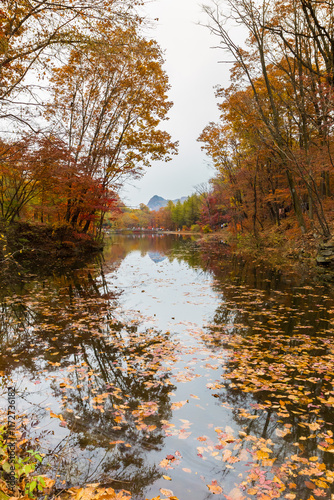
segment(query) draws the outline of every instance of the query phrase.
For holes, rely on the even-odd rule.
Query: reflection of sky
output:
[[[170,370],[170,381],[177,386],[171,395],[171,402],[188,401],[183,407],[174,412],[170,422],[173,426],[170,435],[165,438],[164,447],[161,451],[151,452],[147,459],[153,465],[178,450],[182,456],[182,465],[167,472],[167,476],[172,476],[170,487],[175,495],[180,499],[203,500],[207,497],[207,483],[218,476],[222,465],[214,459],[199,459],[197,447],[201,444],[196,438],[204,434],[208,436],[210,445],[216,441],[215,428],[232,422],[230,410],[221,406],[213,396],[206,385],[221,380],[224,352],[216,354],[206,347],[201,337],[203,325],[211,321],[217,308],[223,299],[212,288],[212,277],[210,273],[191,267],[185,261],[165,259],[152,265],[152,255],[163,256],[161,252],[151,251],[144,255],[136,249],[124,258],[116,272],[111,272],[105,276],[110,288],[114,287],[122,291],[116,311],[116,318],[131,321],[140,320],[139,331],[154,328],[159,331],[170,332],[172,340],[180,342],[181,354],[175,353],[175,360],[166,359],[166,365]],[[162,477],[151,486],[144,498],[151,498],[157,496],[160,488],[169,488]],[[232,490],[234,478],[232,474],[223,481],[228,491]],[[178,436],[183,427],[190,436],[184,440]],[[192,470],[192,474],[183,472],[182,466]],[[191,379],[186,383],[181,379],[183,375]],[[214,470],[218,463],[218,471]],[[162,474],[166,472],[161,468]]]
[[[119,313],[121,317],[126,312],[128,317],[138,317],[138,313],[145,317],[154,318],[153,322],[156,328],[165,330],[172,328],[179,332],[183,331],[187,323],[198,327],[213,317],[218,305],[221,301],[211,287],[212,279],[210,274],[190,267],[187,263],[175,259],[171,262],[166,258],[153,266],[151,254],[163,255],[159,252],[149,252],[143,257],[139,251],[133,251],[127,255],[116,272],[107,274],[106,278],[111,288],[116,286],[118,290],[123,290],[120,300]],[[149,320],[144,326],[152,326]]]
[[[39,442],[40,450],[51,449],[63,439],[70,439],[68,449],[74,454],[66,456],[66,474],[72,484],[82,483],[80,473],[86,474],[90,481],[98,482],[99,473],[110,472],[108,461],[123,456],[128,464],[124,473],[136,472],[136,484],[147,479],[148,487],[142,495],[132,495],[133,500],[156,497],[162,488],[170,488],[179,499],[204,500],[211,497],[206,485],[217,479],[228,496],[250,465],[239,462],[229,469],[223,462],[221,448],[217,448],[217,427],[237,437],[240,430],[245,431],[244,424],[236,415],[241,407],[252,410],[250,404],[256,402],[251,392],[240,394],[232,388],[224,388],[221,378],[226,360],[226,351],[223,344],[211,345],[205,323],[217,323],[225,328],[215,338],[233,330],[241,333],[248,314],[255,323],[255,332],[266,331],[270,322],[276,345],[276,334],[282,332],[276,322],[296,318],[300,329],[309,324],[310,305],[314,303],[315,294],[297,293],[290,302],[292,292],[290,283],[281,291],[273,289],[268,299],[269,285],[263,275],[258,285],[244,285],[244,278],[253,281],[254,273],[246,274],[244,268],[225,268],[222,278],[189,265],[185,260],[170,257],[174,238],[164,237],[166,245],[157,245],[156,239],[138,237],[139,245],[130,237],[110,238],[110,254],[105,252],[104,276],[85,283],[83,273],[77,284],[81,299],[72,303],[78,306],[77,315],[70,306],[67,310],[67,323],[57,323],[61,319],[52,312],[63,310],[62,301],[57,305],[63,293],[65,307],[68,292],[66,282],[59,288],[60,294],[56,297],[51,286],[46,321],[28,324],[32,340],[41,342],[40,355],[34,359],[39,370],[34,376],[19,365],[16,374],[18,388],[25,398],[18,397],[18,411],[28,410],[30,438],[45,431],[55,433],[43,437]],[[149,403],[157,403],[160,409],[169,410],[169,404],[174,403],[162,445],[150,447],[153,441],[132,425],[131,432],[122,430],[111,421],[110,406],[104,406],[104,413],[91,416],[94,400],[82,396],[90,393],[92,379],[104,392],[112,387],[123,388],[127,405],[148,392]],[[275,453],[278,457],[295,452],[295,445],[289,441],[282,442],[275,432],[279,421],[271,412],[254,407],[257,419],[247,422],[248,432],[262,438],[269,436],[277,445]],[[133,339],[124,349],[115,334],[115,342],[101,342],[98,324],[104,320],[104,309],[91,293],[96,286],[109,297],[118,297],[107,302],[112,334],[117,332],[115,318],[130,326],[118,331],[123,340]],[[182,456],[171,470],[158,469],[172,478],[170,484],[162,477],[150,480],[147,468],[176,453]],[[77,351],[67,359],[63,337],[68,327],[73,328]],[[119,449],[119,456],[107,444],[119,438],[132,445],[135,462],[126,455],[126,445]],[[55,347],[45,334],[40,339],[37,332],[53,325],[64,327],[56,332],[50,329],[50,337],[59,336],[59,352],[55,353]],[[329,297],[321,293],[314,316],[318,330],[318,309],[328,310],[333,303],[322,305]],[[168,384],[162,398],[159,390],[160,374],[168,374]],[[26,303],[32,310],[39,295],[37,290],[31,290]],[[152,363],[158,368],[156,383],[149,379]],[[71,425],[65,428],[56,414],[63,414]],[[247,361],[253,347],[249,336],[249,350],[243,358]],[[0,390],[0,406],[6,407],[6,390],[2,399]],[[124,401],[115,396],[118,401],[114,408],[122,408]],[[81,410],[66,413],[63,406]],[[93,441],[79,441],[90,433]],[[225,283],[226,272],[234,273]],[[186,245],[182,255],[190,257]],[[104,380],[111,380],[113,385],[104,385]],[[86,376],[89,369],[93,375],[91,380]],[[55,413],[50,420],[48,407]],[[48,293],[42,281],[43,296]],[[68,465],[81,469],[77,473]],[[295,414],[291,423],[298,424]],[[127,489],[132,490],[132,484],[127,483]],[[309,419],[315,418],[310,410]],[[71,368],[74,361],[77,369]]]

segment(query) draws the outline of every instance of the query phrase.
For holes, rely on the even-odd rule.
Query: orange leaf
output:
[[[172,491],[168,489],[160,488],[160,491],[164,496],[169,497],[173,496],[173,492]]]
[[[224,491],[223,490],[218,484],[216,480],[213,480],[212,483],[207,485],[211,493],[216,494],[220,494]]]

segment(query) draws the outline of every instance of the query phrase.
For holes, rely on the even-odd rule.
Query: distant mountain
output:
[[[157,195],[154,195],[149,201],[147,204],[148,208],[153,211],[158,210],[162,207],[164,207],[167,205],[168,201],[169,200],[164,199],[164,198]]]
[[[164,198],[157,195],[154,195],[149,201],[147,204],[148,208],[152,211],[156,211],[163,207],[167,206],[169,200],[164,199]],[[188,197],[181,197],[181,198],[173,200],[172,200],[174,204],[178,202],[179,200],[182,204]]]

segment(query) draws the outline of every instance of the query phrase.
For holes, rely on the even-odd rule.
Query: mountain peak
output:
[[[152,211],[156,211],[163,207],[167,206],[169,200],[157,195],[154,195],[149,201],[146,206]],[[181,198],[173,200],[172,201],[175,205],[179,200],[182,204],[188,197],[181,197]]]

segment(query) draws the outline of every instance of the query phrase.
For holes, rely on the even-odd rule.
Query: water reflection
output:
[[[153,262],[157,263],[161,262],[167,258],[166,255],[163,254],[159,252],[148,252],[149,257],[150,257]]]
[[[15,294],[7,295],[4,289],[1,305],[1,326],[0,369],[5,376],[9,375],[17,382],[21,409],[26,413],[24,437],[39,443],[39,449],[46,454],[46,460],[58,474],[58,484],[67,486],[94,481],[109,483],[117,481],[117,486],[132,482],[134,494],[161,475],[155,466],[148,465],[145,456],[146,450],[159,450],[163,445],[162,420],[168,420],[171,414],[169,393],[174,387],[168,382],[168,371],[161,366],[164,356],[172,355],[178,348],[169,339],[168,334],[155,330],[141,330],[139,321],[127,324],[115,319],[114,312],[122,291],[111,290],[105,278],[103,266],[81,270],[47,280],[29,282]],[[52,430],[40,432],[39,428],[49,425],[50,414],[56,423],[51,425]],[[118,259],[109,263],[115,272]]]
[[[191,238],[168,235],[111,236],[102,259],[83,267],[15,283],[1,290],[1,325],[0,372],[16,381],[20,398],[23,435],[46,455],[44,462],[49,475],[57,475],[58,488],[94,482],[131,490],[135,499],[157,496],[161,487],[166,487],[162,474],[172,476],[173,493],[181,499],[202,500],[210,496],[206,485],[217,479],[227,494],[242,482],[249,498],[277,498],[288,494],[307,499],[311,494],[304,482],[312,483],[313,495],[329,499],[332,491],[333,441],[333,372],[329,365],[333,360],[333,323],[334,301],[331,291],[298,278],[234,259],[221,245],[202,246]]]
[[[264,479],[269,480],[268,490],[264,487],[250,488],[251,484],[261,483],[260,469],[252,473],[244,483],[256,495],[267,493],[271,498],[275,497],[269,471],[276,474],[281,485],[280,494],[293,495],[298,494],[298,498],[309,498],[311,492],[319,497],[330,498],[333,491],[333,433],[334,429],[333,408],[333,331],[333,297],[324,286],[301,282],[295,277],[269,271],[230,259],[227,266],[222,259],[218,268],[216,258],[213,262],[215,279],[214,287],[223,300],[203,335],[203,341],[215,351],[223,349],[228,352],[222,384],[222,391],[215,395],[233,409],[233,419],[243,431],[245,438],[242,443],[242,449],[249,445],[248,435],[268,445],[265,452],[256,453],[256,466],[261,467],[263,487]],[[205,261],[210,268],[210,258]],[[235,456],[240,458],[240,449]]]

